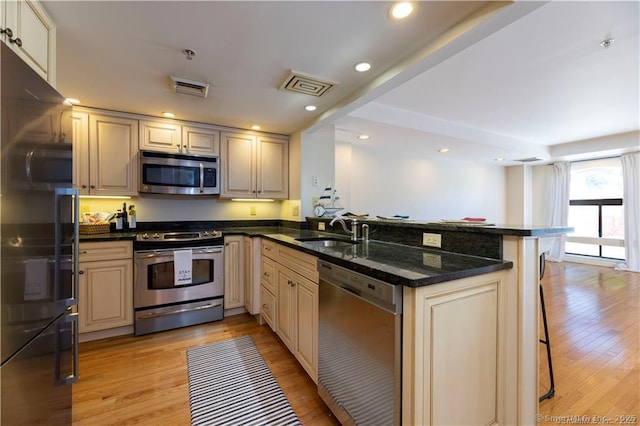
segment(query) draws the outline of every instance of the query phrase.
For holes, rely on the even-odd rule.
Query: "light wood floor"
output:
[[[317,394],[317,387],[284,345],[267,326],[259,326],[253,317],[243,314],[229,317],[222,321],[139,337],[125,336],[80,344],[80,378],[73,388],[73,425],[80,425],[190,425],[186,352],[191,347],[245,335],[250,335],[302,423],[306,425],[339,425]]]
[[[288,350],[267,326],[259,326],[249,315],[235,315],[218,322],[139,337],[128,336],[80,344],[80,381],[74,386],[73,425],[186,425],[190,423],[186,366],[186,350],[190,347],[244,335],[250,335],[304,425],[334,425],[338,423],[317,395],[316,387]],[[556,396],[540,403],[541,424],[561,424],[564,416],[608,416],[613,424],[623,423],[615,416],[640,415],[640,352],[639,347],[640,325],[640,274],[569,263],[548,263],[543,285],[545,290],[556,385]],[[544,347],[540,344],[540,394],[547,390],[548,383]],[[628,418],[626,424],[639,424]]]
[[[557,263],[547,262],[547,268],[542,282],[547,310],[556,392],[554,397],[540,403],[539,408],[542,424],[559,424],[563,416],[586,416],[595,420],[600,416],[607,417],[611,424],[640,424],[640,274],[615,270],[603,267],[585,266],[567,262]],[[548,372],[544,345],[540,344],[540,395],[548,390]],[[618,417],[626,415],[635,417],[626,418]],[[606,420],[600,419],[600,424],[605,424]]]

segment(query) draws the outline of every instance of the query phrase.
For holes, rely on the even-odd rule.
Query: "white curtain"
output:
[[[554,169],[552,189],[551,226],[568,226],[568,217],[570,197],[570,176],[571,166],[569,162],[561,162],[553,164]],[[547,260],[557,262],[561,262],[564,257],[566,238],[566,233],[555,238]]]
[[[623,179],[623,203],[624,207],[625,241],[626,262],[615,266],[619,270],[627,270],[640,272],[640,169],[640,152],[626,154],[621,156]]]

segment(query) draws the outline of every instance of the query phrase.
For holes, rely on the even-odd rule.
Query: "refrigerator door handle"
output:
[[[55,195],[55,256],[57,267],[61,270],[62,257],[60,250],[62,242],[62,223],[60,211],[60,198],[68,196],[72,197],[73,209],[73,247],[72,251],[73,267],[73,284],[71,297],[66,299],[61,300],[62,306],[67,307],[77,305],[79,294],[79,234],[80,202],[78,189],[72,188],[55,188]],[[60,295],[64,290],[60,287],[64,284],[58,280],[58,274],[56,274],[55,290],[56,296]]]
[[[71,324],[72,333],[71,331],[73,362],[73,370],[71,374],[65,377],[61,378],[61,366],[63,358],[62,353],[64,349],[64,340],[57,330],[55,361],[55,377],[54,384],[57,386],[63,386],[72,384],[78,382],[79,364],[79,360],[78,356],[79,352],[78,325],[78,314],[69,312],[65,316],[64,324]]]

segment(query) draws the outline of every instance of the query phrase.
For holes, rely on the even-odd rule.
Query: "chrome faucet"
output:
[[[351,240],[353,241],[357,241],[359,237],[358,232],[358,223],[356,219],[351,219],[351,230],[348,229],[345,222],[343,218],[339,216],[337,216],[328,224],[332,227],[337,220],[341,225],[346,233],[351,235]]]

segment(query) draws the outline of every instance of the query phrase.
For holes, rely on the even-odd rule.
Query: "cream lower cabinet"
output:
[[[229,309],[243,307],[245,303],[245,281],[244,244],[244,236],[226,236],[224,239],[225,246],[224,257],[225,273],[224,290],[224,309]]]
[[[316,267],[316,258],[293,249],[268,242],[263,247],[263,273],[262,284],[263,304],[261,312],[265,321],[269,323],[313,380],[317,383],[317,367],[318,301],[319,288]],[[275,310],[271,305],[272,295],[275,302]],[[265,256],[265,246],[269,252]],[[274,256],[270,257],[272,252],[276,252]],[[276,293],[270,293],[272,288]],[[274,322],[270,317],[274,317]]]
[[[89,242],[80,244],[79,271],[79,302],[78,306],[79,324],[79,332],[83,333],[99,331],[114,328],[133,325],[133,275],[132,242],[128,241],[118,241],[116,242]]]
[[[261,239],[256,237],[252,237],[244,236],[244,283],[245,301],[244,306],[248,313],[252,315],[256,315],[260,313],[260,289],[261,285],[260,270],[261,255],[260,251]]]
[[[436,425],[449,424],[505,424],[506,345],[506,272],[502,271],[418,288],[404,288],[403,319],[403,402],[402,416],[404,424]]]

